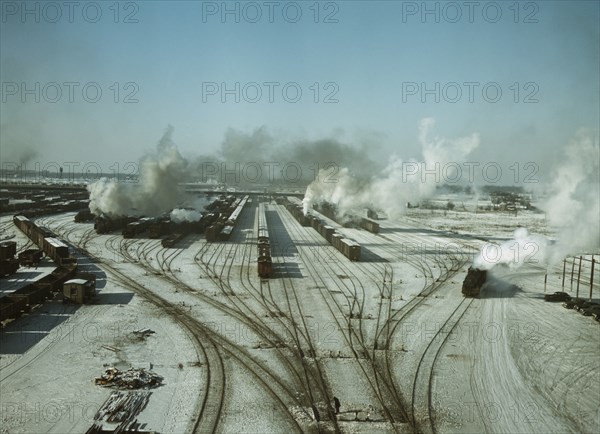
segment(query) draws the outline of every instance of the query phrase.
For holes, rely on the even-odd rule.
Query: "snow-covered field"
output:
[[[257,205],[254,201],[245,208],[229,242],[207,243],[202,235],[189,235],[174,249],[162,249],[160,241],[141,238],[124,240],[120,234],[96,235],[91,223],[73,223],[73,213],[37,219],[72,245],[82,267],[98,274],[98,303],[76,307],[52,301],[2,329],[0,370],[1,432],[83,432],[93,424],[93,416],[111,392],[92,382],[107,366],[151,368],[166,379],[163,386],[153,390],[148,406],[137,418],[147,429],[162,432],[412,432],[598,432],[600,428],[600,327],[596,321],[543,299],[545,270],[532,263],[519,268],[495,267],[479,299],[464,299],[460,290],[468,266],[486,239],[506,240],[519,225],[538,233],[548,233],[543,215],[523,211],[514,217],[505,214],[411,210],[408,216],[397,221],[381,220],[381,234],[333,226],[362,245],[362,262],[350,262],[310,227],[301,227],[283,206],[269,203],[267,210],[275,276],[268,281],[257,278]],[[561,290],[561,270],[550,269],[547,293]],[[156,332],[141,340],[132,332],[146,327]],[[340,400],[340,413],[335,415],[334,396]],[[9,220],[2,218],[3,231],[11,230]]]

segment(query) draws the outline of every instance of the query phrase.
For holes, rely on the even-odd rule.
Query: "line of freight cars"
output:
[[[350,239],[345,238],[332,227],[326,224],[318,218],[312,215],[304,215],[303,206],[297,203],[288,202],[286,208],[297,220],[302,226],[311,226],[335,248],[352,261],[360,261],[361,248],[360,244]]]
[[[348,220],[344,222],[340,221],[337,215],[337,207],[330,203],[325,202],[315,205],[315,210],[341,225],[345,227],[355,227],[357,226],[370,232],[377,234],[380,230],[380,225],[372,219],[355,216],[349,216]],[[368,215],[373,215],[371,210],[368,210]]]
[[[15,215],[13,219],[14,224],[35,244],[49,257],[58,265],[67,265],[75,263],[76,265],[76,259],[71,256],[70,255],[68,246],[56,237],[54,233],[44,228],[38,226],[26,217],[21,215]]]
[[[25,214],[29,217],[34,217],[51,214],[76,211],[88,205],[89,200],[70,200],[66,201],[54,202],[25,203],[18,207],[10,205],[0,207],[0,212],[21,212]]]
[[[0,298],[0,321],[20,316],[22,312],[26,311],[34,305],[42,302],[54,292],[60,292],[65,282],[75,276],[77,269],[77,260],[70,255],[68,246],[58,239],[49,231],[38,226],[27,218],[21,215],[15,215],[13,219],[14,225],[20,230],[49,257],[59,266],[52,273],[4,297]]]
[[[258,276],[267,278],[272,276],[272,259],[270,249],[270,242],[268,228],[264,203],[259,203],[258,228],[258,237],[257,241],[258,255]]]
[[[219,206],[211,207],[211,210],[216,211],[218,210],[220,214],[217,220],[206,229],[205,234],[207,241],[212,242],[219,240],[223,241],[229,239],[244,207],[249,200],[249,195],[247,195],[242,198],[233,199],[226,208],[220,207]]]

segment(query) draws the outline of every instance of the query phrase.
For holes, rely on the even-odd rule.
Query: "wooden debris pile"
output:
[[[109,367],[102,376],[95,378],[95,384],[103,386],[124,389],[148,389],[157,387],[161,385],[163,380],[163,377],[151,371],[146,370],[142,368],[137,369],[133,368],[126,371],[121,371],[114,367]]]
[[[109,432],[120,433],[133,432],[140,433],[148,431],[139,431],[140,425],[137,421],[137,417],[146,407],[149,401],[152,392],[148,391],[124,392],[113,392],[98,411],[94,417],[94,425],[88,430],[86,434],[99,434]]]

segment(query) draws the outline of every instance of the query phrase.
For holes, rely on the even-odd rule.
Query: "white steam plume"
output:
[[[557,234],[556,243],[550,244],[547,238],[541,235],[529,235],[525,228],[516,229],[513,239],[500,245],[486,244],[474,262],[474,267],[487,270],[498,264],[506,264],[514,268],[519,267],[526,262],[547,266],[556,264],[569,254],[596,253],[600,250],[600,151],[598,140],[581,131],[565,149],[565,158],[556,171],[548,192],[549,199],[542,204],[549,225],[555,229]]]
[[[511,268],[518,268],[526,262],[532,263],[545,264],[548,251],[548,240],[544,235],[529,234],[526,228],[518,228],[514,233],[514,239],[505,242],[501,244],[488,243],[483,246],[480,253],[475,259],[473,265],[477,268],[483,270],[489,270],[494,266],[500,264],[508,265]]]
[[[202,216],[200,212],[196,210],[185,209],[181,208],[177,208],[172,210],[170,214],[170,218],[172,222],[176,223],[189,222],[196,222],[200,220]]]
[[[337,205],[339,217],[343,217],[353,209],[372,207],[385,211],[392,218],[405,213],[407,202],[415,203],[432,195],[436,187],[441,181],[442,176],[447,179],[455,179],[456,175],[454,163],[460,164],[470,152],[479,146],[479,136],[476,132],[469,136],[453,140],[437,137],[429,139],[429,133],[435,122],[430,118],[425,118],[419,124],[419,140],[422,146],[423,162],[405,161],[397,157],[392,157],[390,164],[383,170],[381,175],[365,179],[360,179],[352,175],[348,169],[343,168],[333,177],[325,171],[321,171],[317,180],[311,183],[307,188],[303,202],[305,214],[316,203],[327,201]]]
[[[205,210],[205,208],[211,201],[207,198],[199,198],[191,205],[193,209],[185,208],[177,208],[172,210],[170,214],[170,220],[175,223],[192,222],[196,222],[200,220],[202,216],[201,211]]]
[[[548,199],[541,207],[546,213],[546,217],[550,226],[557,230],[557,241],[550,258],[551,263],[556,263],[569,254],[588,253],[597,253],[600,249],[600,149],[598,138],[592,138],[590,134],[581,130],[565,149],[565,158],[563,163],[558,169],[550,188]]]
[[[179,195],[178,184],[186,179],[188,175],[188,163],[179,153],[171,138],[173,129],[170,125],[158,144],[156,153],[147,156],[140,161],[139,168],[139,179],[137,184],[126,184],[104,178],[88,186],[90,194],[90,211],[96,215],[119,216],[129,215],[140,216],[157,216],[173,208],[179,202]]]

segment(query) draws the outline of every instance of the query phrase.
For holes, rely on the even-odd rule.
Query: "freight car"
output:
[[[233,211],[231,213],[227,221],[227,225],[231,226],[235,226],[240,215],[250,196],[246,195],[243,199],[234,201],[234,204],[237,204]]]
[[[18,254],[18,260],[21,266],[28,266],[30,267],[37,266],[43,257],[43,251],[38,249],[28,249]]]
[[[83,209],[85,210],[81,210],[75,215],[74,220],[74,222],[80,223],[93,220],[94,216],[89,209]]]
[[[258,209],[258,238],[257,240],[259,244],[269,244],[269,236],[268,227],[266,219],[266,213],[264,203],[260,203]]]
[[[62,266],[58,267],[51,273],[38,280],[0,299],[0,322],[10,318],[17,318],[24,312],[29,311],[34,305],[42,303],[45,299],[53,297],[53,293],[59,292],[65,282],[75,276],[76,268],[76,264],[70,264],[67,266]]]
[[[44,228],[38,227],[35,223],[23,216],[19,215],[13,217],[14,224],[37,245],[40,249],[58,265],[75,263],[77,261],[69,255],[69,250],[68,246],[56,237],[54,233]]]
[[[51,236],[44,237],[45,234],[51,234],[51,232],[38,227],[35,223],[23,216],[18,215],[13,217],[14,224],[36,244],[42,250],[34,250],[26,251],[19,254],[19,260],[27,258],[32,264],[41,259],[42,252],[53,259],[59,265],[54,271],[39,280],[21,288],[0,300],[0,321],[20,316],[22,312],[30,310],[36,304],[42,303],[45,299],[51,297],[53,292],[60,291],[64,282],[70,279],[75,275],[77,268],[77,260],[70,256],[68,246],[61,241]]]
[[[60,240],[56,238],[50,237],[45,237],[42,250],[56,263],[60,266],[65,260],[69,259],[69,247]]]
[[[175,233],[170,235],[166,238],[161,241],[161,243],[162,247],[167,248],[172,248],[188,234],[182,233]]]
[[[18,259],[14,258],[11,258],[0,261],[0,277],[8,276],[13,274],[16,273],[19,267],[19,263]]]
[[[12,241],[5,241],[0,243],[0,277],[14,274],[18,270],[19,266],[19,261],[15,258],[16,250],[16,242]]]
[[[463,296],[468,297],[478,297],[480,293],[481,288],[486,281],[487,275],[487,271],[472,267],[469,267],[467,275],[463,282],[462,288],[462,292]]]
[[[122,230],[122,234],[124,238],[132,238],[138,235],[145,233],[153,222],[156,220],[152,218],[142,218],[138,220],[127,224]]]
[[[303,206],[300,200],[292,196],[287,198],[286,208],[302,226],[310,226],[310,215],[305,215]]]
[[[13,258],[16,254],[16,242],[14,241],[2,241],[4,242],[0,242],[0,261],[9,259]]]
[[[270,254],[270,250],[268,245],[259,245],[258,268],[258,275],[264,278],[268,278],[272,276],[272,259]]]
[[[349,259],[353,261],[360,261],[361,247],[357,242],[349,239],[340,239],[340,247],[338,250],[345,256]]]
[[[160,219],[148,225],[148,234],[149,238],[156,239],[160,238],[163,235],[169,233],[170,229],[170,221],[165,219]]]
[[[130,217],[126,217],[112,218],[104,216],[99,216],[95,218],[94,228],[98,234],[104,234],[112,232],[116,230],[121,230],[128,224],[136,220],[135,218]]]
[[[360,221],[360,227],[368,231],[376,234],[379,233],[380,227],[378,223],[372,220],[366,218],[362,218]]]
[[[270,248],[270,243],[267,220],[266,219],[266,211],[264,203],[260,203],[258,211],[258,235],[257,239],[258,257],[258,275],[264,278],[268,278],[272,276],[272,260]]]
[[[230,213],[228,218],[224,223],[219,232],[216,236],[218,240],[225,241],[230,239],[232,233],[234,228],[237,223],[242,211],[243,211],[244,207],[248,201],[249,197],[247,194],[243,199],[236,199],[231,205],[229,209]],[[212,233],[211,232],[210,236],[211,240],[216,234]],[[214,228],[215,232],[218,228],[218,226]]]
[[[233,226],[229,225],[225,225],[221,230],[218,236],[218,240],[223,241],[225,241],[229,240],[233,231]]]
[[[205,234],[206,239],[208,242],[212,242],[217,241],[220,233],[224,226],[225,225],[221,222],[218,221],[207,227]]]
[[[333,227],[328,225],[316,216],[311,215],[305,216],[301,206],[297,205],[298,199],[294,198],[288,198],[289,203],[286,205],[286,209],[300,222],[304,222],[306,226],[311,226],[337,250],[349,259],[353,261],[360,261],[361,247],[357,242],[345,238],[340,234]]]

